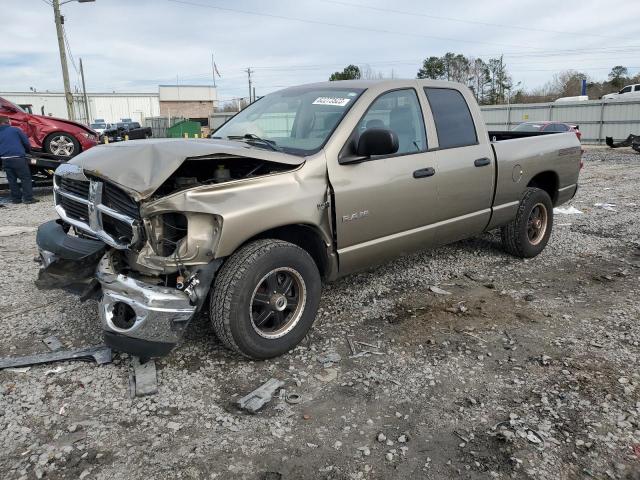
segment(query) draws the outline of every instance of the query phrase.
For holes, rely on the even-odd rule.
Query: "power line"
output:
[[[392,13],[417,17],[415,16],[434,19],[486,26],[502,28],[506,28],[530,31],[557,34],[579,36],[598,37],[605,38],[631,40],[631,39],[624,37],[597,34],[593,33],[571,32],[513,25],[493,23],[471,20],[428,14],[412,11],[399,10],[372,6],[336,0],[315,0],[320,2],[377,11],[387,13]]]
[[[79,70],[77,66],[76,65],[74,57],[71,50],[68,38],[66,31],[66,29],[63,24],[62,28],[63,30],[63,36],[67,51],[73,67],[76,72],[76,74],[79,74]]]
[[[505,44],[490,42],[486,42],[479,40],[468,40],[449,38],[415,33],[381,29],[344,24],[335,23],[296,17],[254,11],[223,7],[186,0],[166,0],[173,3],[231,12],[254,16],[265,17],[288,20],[317,25],[329,26],[362,31],[391,34],[398,35],[454,42],[468,43],[522,48],[527,49],[533,48],[527,45]]]

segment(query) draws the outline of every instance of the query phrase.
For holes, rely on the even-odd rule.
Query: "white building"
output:
[[[74,108],[76,120],[83,123],[91,123],[97,118],[101,118],[109,122],[116,122],[123,118],[129,118],[142,123],[146,117],[156,117],[160,115],[159,93],[88,93],[89,113],[89,122],[86,118],[83,95],[74,93]],[[0,92],[0,96],[18,105],[30,105],[34,114],[42,114],[62,118],[68,118],[64,94],[60,92]]]

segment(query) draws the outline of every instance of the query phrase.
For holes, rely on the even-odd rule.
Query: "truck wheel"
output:
[[[78,154],[80,151],[80,146],[78,141],[72,136],[66,133],[53,133],[44,141],[44,148],[46,152],[55,155],[65,157],[71,157]]]
[[[321,280],[316,264],[307,252],[294,244],[274,239],[263,239],[249,243],[232,255],[222,267],[216,278],[210,304],[210,315],[215,333],[226,347],[253,359],[266,359],[283,354],[297,345],[305,336],[314,322],[320,300]]]
[[[502,227],[501,232],[502,244],[506,251],[515,256],[523,258],[529,258],[537,256],[545,247],[551,234],[553,221],[553,205],[548,193],[538,188],[527,188],[520,203],[516,218],[510,223]]]

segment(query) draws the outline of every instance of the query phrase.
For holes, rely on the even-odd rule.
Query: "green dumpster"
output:
[[[201,131],[201,126],[199,122],[187,120],[183,120],[178,122],[169,128],[167,130],[167,136],[170,138],[179,138],[187,136],[194,139],[197,134],[199,138]]]

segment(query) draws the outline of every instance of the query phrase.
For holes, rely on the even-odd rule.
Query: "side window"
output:
[[[628,86],[624,88],[618,93],[624,94],[622,93],[627,93],[631,92],[631,86]]]
[[[370,128],[384,128],[392,130],[397,134],[399,141],[399,148],[396,154],[403,154],[423,151],[427,149],[426,135],[423,117],[416,92],[412,89],[405,89],[386,93],[377,98],[360,121],[357,128],[359,134]]]
[[[565,132],[569,130],[569,128],[564,124],[556,124],[556,131],[561,132]]]
[[[433,88],[425,87],[425,91],[431,108],[438,136],[439,144],[439,148],[452,148],[478,144],[475,126],[468,106],[462,94],[458,90],[443,88]]]
[[[640,85],[637,85],[634,87],[634,91],[640,91]]]

